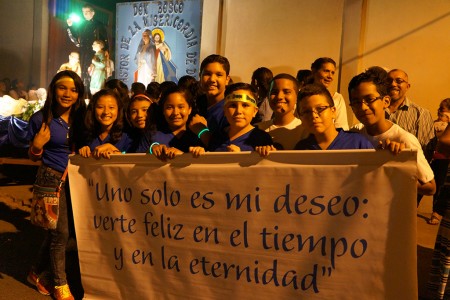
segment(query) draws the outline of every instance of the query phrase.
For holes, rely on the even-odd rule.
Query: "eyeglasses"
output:
[[[382,95],[377,97],[373,98],[364,98],[360,100],[359,99],[351,100],[350,104],[348,104],[352,107],[358,107],[362,105],[363,104],[368,105],[368,106],[375,102],[375,101],[383,99]]]
[[[393,78],[388,78],[387,80],[389,84],[392,84],[394,82],[399,85],[401,85],[403,83],[407,83],[407,81],[403,79],[399,78],[391,79]]]
[[[323,112],[327,109],[331,107],[332,106],[319,106],[312,110],[309,110],[299,111],[299,115],[302,116],[313,115],[313,113],[315,113],[319,116],[321,116]]]

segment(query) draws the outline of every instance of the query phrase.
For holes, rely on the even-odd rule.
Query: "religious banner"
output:
[[[70,157],[69,174],[82,280],[86,299],[413,299],[417,299],[416,222],[416,152],[405,151],[396,156],[387,151],[350,150],[346,151],[282,151],[271,153],[267,159],[253,153],[208,153],[198,158],[185,154],[167,162],[159,161],[149,154],[114,155],[111,159],[88,159],[77,156]]]
[[[146,86],[151,82],[155,81],[160,83],[166,81],[173,81],[177,83],[179,78],[185,75],[191,75],[198,79],[201,32],[202,0],[178,0],[174,1],[149,1],[122,3],[116,4],[116,78],[123,81],[130,87],[133,82],[141,82]]]

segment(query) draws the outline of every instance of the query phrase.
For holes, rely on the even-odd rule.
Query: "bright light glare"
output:
[[[80,21],[80,18],[77,14],[73,13],[72,14],[71,13],[69,17],[72,21],[72,22],[76,23]]]

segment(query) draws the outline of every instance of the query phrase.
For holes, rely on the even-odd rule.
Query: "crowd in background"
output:
[[[200,79],[187,75],[173,81],[143,83],[135,81],[130,88],[123,82],[107,75],[104,65],[99,67],[95,63],[105,62],[104,43],[96,39],[92,46],[95,53],[91,63],[103,73],[87,72],[90,77],[88,88],[83,82],[77,51],[70,53],[68,63],[63,64],[49,85],[44,107],[30,118],[28,129],[30,143],[29,155],[32,160],[43,160],[35,183],[43,185],[58,183],[67,167],[69,154],[76,153],[84,157],[109,158],[112,154],[147,153],[165,161],[187,152],[197,157],[209,151],[255,151],[265,158],[273,151],[300,150],[370,149],[392,152],[394,156],[407,147],[418,150],[417,205],[423,195],[433,195],[433,212],[428,224],[438,225],[446,212],[448,191],[445,183],[449,161],[446,153],[441,153],[437,147],[439,140],[446,128],[450,118],[450,99],[445,99],[440,102],[436,121],[429,111],[417,105],[406,96],[410,85],[407,73],[401,69],[387,70],[380,67],[371,67],[352,79],[348,87],[349,98],[347,102],[360,123],[350,127],[347,116],[346,101],[340,93],[330,93],[329,89],[336,71],[336,64],[332,58],[322,57],[313,62],[310,69],[299,70],[295,77],[285,73],[273,75],[268,67],[257,68],[248,83],[241,82],[233,83],[230,76],[231,67],[226,57],[214,54],[205,58],[200,65]],[[69,237],[74,234],[69,191],[66,183],[62,190],[60,216],[57,229],[50,230],[41,250],[38,262],[29,273],[28,279],[44,294],[52,294],[58,299],[73,299],[66,278],[63,253]],[[0,96],[9,95],[14,98],[31,99],[21,80],[3,79],[0,83]],[[435,274],[430,285],[435,291],[440,277]],[[446,241],[438,240],[442,248]],[[436,257],[434,264],[440,265]]]

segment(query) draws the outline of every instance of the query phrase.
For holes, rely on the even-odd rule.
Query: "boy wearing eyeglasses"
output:
[[[388,148],[394,153],[398,152],[404,147],[417,150],[418,182],[418,193],[424,195],[434,195],[436,188],[434,175],[425,157],[418,139],[413,135],[385,118],[385,109],[389,107],[391,98],[388,94],[388,86],[387,73],[377,68],[369,68],[368,70],[352,78],[349,84],[348,89],[350,100],[350,105],[356,117],[361,123],[354,126],[352,130],[364,134],[372,143],[373,147],[384,148]]]
[[[350,149],[375,149],[370,141],[364,136],[358,133],[345,131],[340,128],[336,129],[335,125],[336,113],[336,108],[332,97],[329,91],[323,86],[319,84],[311,84],[303,87],[298,95],[297,110],[303,125],[311,134],[305,139],[299,141],[295,147],[296,150],[327,150]]]

